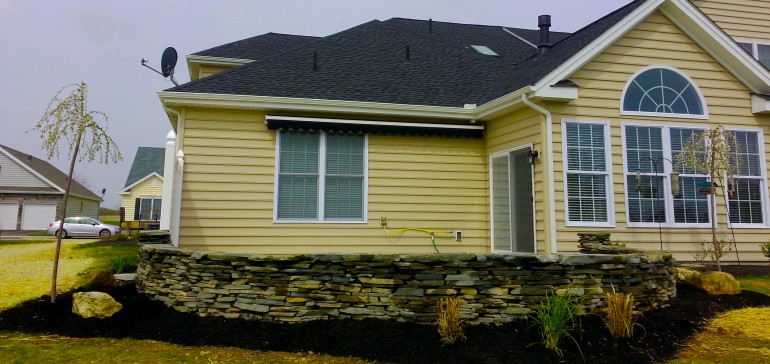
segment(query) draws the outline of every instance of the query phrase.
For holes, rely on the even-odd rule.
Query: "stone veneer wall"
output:
[[[296,322],[317,319],[348,318],[389,318],[404,321],[435,322],[437,298],[462,297],[462,317],[473,323],[502,323],[530,314],[533,305],[542,301],[550,292],[568,290],[575,296],[580,296],[586,311],[595,311],[603,305],[603,293],[613,290],[631,293],[635,296],[637,311],[667,306],[670,298],[675,296],[674,261],[669,253],[652,253],[629,255],[574,254],[570,255],[492,254],[379,255],[365,254],[324,254],[280,256],[234,254],[187,250],[164,245],[145,245],[140,250],[141,259],[137,273],[137,284],[139,291],[182,312],[194,312],[200,315]]]

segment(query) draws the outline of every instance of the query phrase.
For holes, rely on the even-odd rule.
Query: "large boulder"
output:
[[[697,288],[704,291],[710,295],[733,295],[741,293],[740,282],[737,281],[731,274],[723,272],[705,272],[694,278],[692,284]]]
[[[104,318],[109,317],[121,310],[123,306],[112,298],[110,295],[102,292],[78,292],[73,295],[73,303],[72,312],[84,318]]]
[[[683,267],[675,267],[675,279],[677,283],[693,285],[696,280],[700,277],[701,273],[694,269]]]

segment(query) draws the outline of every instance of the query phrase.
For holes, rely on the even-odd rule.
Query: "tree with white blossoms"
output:
[[[51,285],[51,302],[56,302],[58,265],[60,256],[62,234],[68,199],[76,161],[107,163],[115,163],[122,160],[122,156],[115,142],[107,133],[107,127],[108,117],[104,112],[88,110],[87,99],[87,85],[84,81],[79,83],[67,85],[60,89],[51,100],[44,114],[32,130],[37,130],[42,140],[42,147],[46,152],[49,159],[59,156],[60,143],[66,143],[69,149],[68,153],[71,157],[66,187],[59,216],[59,226],[56,236],[56,245]]]
[[[734,134],[724,129],[723,125],[719,125],[694,135],[684,146],[681,152],[675,158],[675,170],[684,168],[708,175],[710,183],[709,190],[711,197],[711,217],[712,243],[710,255],[712,255],[718,270],[721,271],[720,259],[729,252],[732,242],[717,239],[716,228],[717,224],[716,199],[716,181],[727,177],[729,187],[734,188],[733,178],[740,170],[742,159],[739,149],[739,145]],[[723,185],[723,193],[727,194],[728,192]]]

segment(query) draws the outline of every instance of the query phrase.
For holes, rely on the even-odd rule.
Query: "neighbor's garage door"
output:
[[[55,222],[56,204],[46,204],[24,203],[22,214],[22,230],[46,230],[51,222]]]
[[[4,203],[0,204],[0,230],[17,230],[18,210],[18,202],[12,203]]]

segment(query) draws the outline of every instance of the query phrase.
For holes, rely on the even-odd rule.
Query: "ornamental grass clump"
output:
[[[108,264],[109,269],[113,272],[119,274],[127,272],[135,269],[138,265],[139,261],[139,257],[136,253],[132,255],[128,255],[112,259]]]
[[[461,299],[456,297],[451,298],[439,299],[437,302],[437,310],[438,316],[437,320],[438,330],[441,336],[441,340],[442,344],[451,345],[458,341],[465,341],[465,336],[463,330],[463,323],[461,319],[460,307],[462,303]]]
[[[607,306],[604,310],[605,315],[604,318],[605,325],[612,335],[617,338],[629,338],[633,336],[634,326],[636,325],[635,320],[635,312],[633,311],[634,303],[634,298],[631,294],[627,294],[619,292],[615,292],[613,286],[613,292],[604,294]]]
[[[534,310],[534,319],[540,330],[541,341],[547,349],[552,350],[562,357],[562,352],[559,348],[559,344],[563,338],[568,337],[578,345],[573,336],[569,333],[576,328],[578,323],[578,317],[582,310],[578,301],[568,293],[560,294],[555,293],[546,296],[545,302],[536,306]]]

